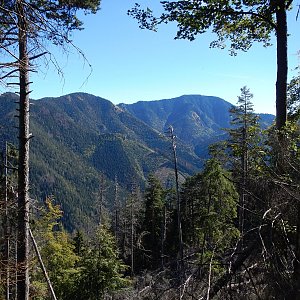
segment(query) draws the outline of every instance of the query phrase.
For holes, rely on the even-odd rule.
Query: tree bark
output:
[[[177,216],[178,238],[179,244],[179,253],[180,265],[180,269],[182,269],[183,261],[183,239],[182,235],[181,218],[181,208],[179,190],[179,181],[178,174],[177,159],[176,148],[174,131],[172,126],[169,126],[170,136],[172,141],[172,145],[174,164],[175,179],[176,189],[176,196]]]
[[[29,138],[30,140],[29,126],[29,64],[27,42],[27,34],[28,32],[26,14],[23,2],[18,0],[17,4],[19,49],[19,77],[20,91],[19,114],[19,151],[18,174],[18,238],[17,261],[18,268],[17,273],[17,300],[29,300],[29,277],[28,266],[29,244]]]
[[[10,299],[10,243],[9,220],[9,216],[8,207],[9,209],[8,200],[9,202],[8,195],[8,148],[8,144],[6,141],[5,150],[5,209],[4,226],[5,246],[4,257],[6,273],[5,296],[6,294],[5,299],[8,300]]]
[[[282,129],[286,125],[287,117],[287,77],[288,69],[287,46],[287,19],[285,2],[286,1],[282,0],[278,2],[278,7],[276,11],[276,15],[277,25],[276,29],[277,49],[277,71],[276,94],[276,126],[278,130]]]

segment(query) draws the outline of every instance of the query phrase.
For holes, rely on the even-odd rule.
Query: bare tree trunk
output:
[[[18,238],[17,261],[18,266],[17,275],[18,280],[17,285],[17,300],[29,300],[29,275],[28,266],[29,244],[29,138],[30,140],[29,125],[29,62],[27,44],[27,21],[23,1],[19,0],[17,4],[18,25],[19,31],[18,35],[19,43],[19,82],[20,86],[19,119],[19,150],[18,173]]]
[[[165,243],[166,238],[167,224],[167,211],[166,204],[164,204],[163,213],[163,217],[161,229],[162,232],[161,237],[161,268],[164,269],[164,261]]]
[[[9,300],[10,298],[10,254],[9,256],[10,250],[10,243],[9,222],[8,201],[8,145],[6,141],[5,152],[5,212],[4,225],[5,245],[5,249],[4,258],[6,266],[5,265],[6,271],[6,279],[5,292],[6,298],[4,299]]]
[[[120,206],[119,193],[117,176],[115,176],[115,191],[114,206],[115,211],[114,214],[115,229],[114,227],[115,232],[115,236],[117,244],[119,245],[120,231]]]
[[[38,248],[37,244],[33,235],[31,229],[29,229],[29,233],[32,240],[33,245],[36,252],[36,254],[40,263],[43,273],[48,285],[49,291],[50,289],[51,296],[53,300],[57,300],[54,290],[52,286],[51,282],[44,264]]]
[[[232,277],[236,272],[243,264],[246,259],[253,253],[254,249],[258,249],[260,246],[259,239],[257,238],[255,239],[254,239],[250,245],[241,252],[239,254],[235,261],[232,263],[230,271],[222,275],[214,284],[210,289],[209,292],[209,296],[207,293],[203,298],[203,299],[208,298],[213,299],[213,298],[222,288],[226,286]]]
[[[277,71],[276,94],[276,125],[277,129],[282,129],[286,125],[287,117],[287,77],[288,69],[287,46],[287,26],[286,5],[284,0],[281,0],[277,2],[278,8],[276,12],[277,28],[276,26],[277,49]]]
[[[130,242],[131,260],[131,276],[134,276],[134,220],[133,203],[133,198],[134,196],[132,191],[132,196],[130,200],[131,201],[130,206],[130,216],[131,238]]]
[[[174,164],[175,177],[176,187],[176,196],[177,202],[176,200],[177,208],[177,222],[178,232],[179,252],[178,251],[179,259],[178,267],[179,281],[179,285],[180,285],[179,289],[179,293],[178,296],[180,300],[182,298],[181,289],[182,280],[183,274],[183,239],[182,235],[181,218],[181,208],[179,190],[178,169],[177,164],[177,160],[176,147],[174,131],[172,126],[169,127],[170,132],[170,136],[172,141],[172,145]]]
[[[97,202],[98,210],[98,225],[101,226],[103,221],[102,218],[103,214],[104,196],[104,190],[105,190],[104,186],[105,184],[104,180],[104,176],[102,173],[99,180],[100,185],[99,186],[99,190]]]
[[[170,136],[172,141],[172,145],[174,162],[174,166],[176,185],[176,196],[177,202],[176,200],[177,206],[177,222],[178,230],[179,248],[180,266],[182,266],[183,262],[183,240],[182,236],[181,219],[181,207],[180,202],[179,187],[178,172],[177,163],[177,159],[176,148],[174,131],[172,126],[169,127],[170,132]]]

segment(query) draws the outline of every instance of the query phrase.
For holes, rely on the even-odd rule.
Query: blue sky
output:
[[[53,49],[54,56],[64,72],[64,77],[59,76],[53,67],[45,68],[41,60],[39,73],[32,77],[32,98],[55,97],[74,92],[87,92],[107,99],[116,104],[121,102],[132,103],[141,100],[154,100],[170,98],[186,94],[197,94],[218,96],[232,103],[236,103],[241,87],[247,84],[254,96],[253,101],[256,112],[275,113],[276,47],[263,48],[260,44],[255,44],[247,53],[239,52],[236,57],[231,57],[227,50],[210,49],[209,44],[214,35],[209,34],[199,35],[195,41],[175,40],[176,26],[172,24],[161,26],[157,33],[139,29],[136,21],[127,15],[127,10],[133,7],[135,1],[158,10],[159,6],[158,0],[126,0],[102,0],[102,9],[95,15],[83,16],[85,30],[73,32],[73,41],[85,54],[86,58],[92,66],[92,71],[88,65],[72,47],[68,55],[61,50]],[[296,52],[300,50],[300,20],[296,21],[296,8],[289,13],[289,30],[291,35],[289,39],[289,63],[290,75],[296,75],[296,71],[292,71],[299,63],[300,59]]]

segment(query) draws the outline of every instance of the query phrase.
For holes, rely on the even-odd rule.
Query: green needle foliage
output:
[[[300,116],[300,106],[299,108],[300,100],[300,74],[292,79],[288,85],[287,96],[288,94],[287,103],[288,113],[288,117],[290,121],[298,121]]]
[[[97,231],[93,241],[86,250],[80,262],[80,275],[77,281],[76,299],[85,300],[96,300],[103,299],[103,297],[106,293],[114,291],[129,285],[130,281],[122,275],[127,268],[125,264],[120,260],[114,237],[104,225],[101,225]]]
[[[211,43],[211,47],[217,47],[224,48],[227,39],[231,41],[230,46],[231,53],[235,54],[237,50],[247,51],[255,41],[262,42],[264,46],[270,46],[270,35],[276,26],[274,15],[276,7],[265,1],[205,1],[198,0],[194,1],[161,1],[164,11],[160,17],[154,17],[150,8],[146,10],[140,9],[139,3],[128,13],[138,20],[141,28],[156,30],[158,25],[162,23],[176,22],[178,27],[176,39],[183,39],[194,40],[197,34],[201,34],[209,30],[217,34],[217,39]]]
[[[225,129],[229,134],[229,138],[227,142],[227,145],[230,151],[231,158],[228,159],[232,161],[232,168],[238,178],[244,177],[246,178],[253,174],[257,173],[257,169],[261,163],[260,156],[262,149],[262,133],[259,124],[259,117],[254,113],[252,100],[253,96],[245,85],[241,90],[241,94],[238,98],[237,105],[232,107],[230,110],[232,129]]]
[[[47,271],[58,299],[69,299],[73,292],[75,284],[75,276],[79,271],[76,267],[79,257],[74,251],[74,246],[67,232],[63,230],[59,221],[62,216],[62,212],[59,205],[54,205],[52,199],[48,198],[45,202],[45,207],[41,209],[40,213],[41,213],[40,217],[35,223],[35,234],[41,249],[41,254]],[[37,267],[32,270],[32,276],[33,280],[32,285],[32,294],[33,299],[41,299],[46,290],[46,282],[40,268]],[[39,262],[35,261],[32,265],[35,266],[39,266]]]
[[[248,211],[254,211],[259,208],[255,200],[252,196],[255,193],[253,189],[254,181],[256,181],[258,176],[262,176],[262,170],[264,166],[264,154],[262,141],[263,139],[262,133],[258,121],[258,116],[254,113],[252,101],[253,96],[245,85],[241,90],[241,94],[238,98],[237,105],[230,109],[231,121],[232,128],[226,130],[229,134],[229,138],[227,142],[229,153],[228,161],[231,162],[231,166],[239,194],[239,229],[242,235],[244,235],[245,227],[249,230],[249,223],[253,216],[248,216]]]
[[[148,268],[155,268],[159,265],[161,253],[160,252],[160,247],[162,239],[163,212],[164,206],[164,191],[159,180],[153,175],[149,175],[147,187],[145,193],[145,215],[142,228],[142,231],[144,235],[143,241],[145,250],[145,263]]]
[[[77,233],[72,241],[68,233],[62,229],[61,224],[59,220],[62,215],[62,211],[58,205],[54,205],[52,200],[48,198],[45,203],[45,207],[40,212],[40,218],[34,223],[35,229],[35,234],[37,238],[43,260],[54,289],[57,299],[66,300],[72,299],[85,300],[102,299],[106,293],[110,293],[123,287],[128,286],[130,282],[122,275],[127,268],[119,258],[119,254],[116,246],[114,237],[105,226],[101,226],[97,230],[92,242],[86,242],[82,233]],[[32,264],[32,278],[31,295],[32,299],[39,300],[48,299],[47,286],[44,278],[38,263],[35,258]]]
[[[238,196],[234,184],[232,183],[230,173],[222,168],[221,164],[215,159],[209,159],[207,162],[202,175],[202,210],[203,208],[202,219],[203,229],[199,228],[202,234],[207,234],[207,238],[210,239],[210,244],[214,245],[218,244],[219,249],[223,250],[231,245],[232,239],[237,237],[238,233],[237,229],[235,228],[234,221],[237,216],[237,202]]]
[[[213,158],[206,162],[204,171],[188,179],[184,185],[182,193],[183,221],[183,235],[187,244],[192,247],[200,248],[200,260],[202,265],[208,263],[214,256],[221,255],[225,250],[230,248],[237,239],[239,235],[239,231],[234,224],[237,216],[237,208],[238,196],[234,184],[232,183],[230,173],[222,168],[220,163],[217,159]]]

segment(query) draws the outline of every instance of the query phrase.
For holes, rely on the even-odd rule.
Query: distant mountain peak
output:
[[[224,133],[222,129],[230,126],[229,108],[233,105],[218,97],[198,95],[184,95],[175,98],[151,101],[140,101],[136,103],[115,105],[108,100],[88,93],[77,92],[59,97],[45,98],[40,99],[31,106],[31,127],[34,137],[31,143],[31,177],[32,195],[38,199],[43,199],[49,195],[54,195],[58,202],[62,203],[65,221],[71,229],[79,225],[82,219],[90,219],[95,207],[95,194],[99,188],[99,180],[100,174],[104,175],[111,188],[117,175],[120,187],[125,191],[126,187],[134,182],[142,186],[149,173],[154,173],[165,180],[174,179],[173,164],[170,139],[166,133],[169,125],[173,125],[177,141],[178,167],[182,175],[189,176],[200,170],[204,161],[207,157],[207,149],[210,144],[224,138]],[[14,117],[15,113],[17,95],[13,93],[5,93],[0,96],[0,150],[4,150],[5,140],[17,144],[18,134],[14,127],[16,121]],[[266,124],[270,124],[270,115],[267,115]],[[115,195],[113,191],[109,195]]]

